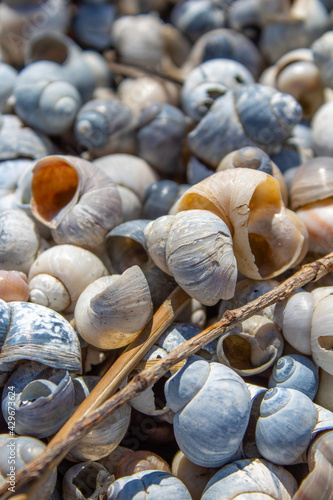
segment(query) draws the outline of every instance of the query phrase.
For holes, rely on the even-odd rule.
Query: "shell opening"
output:
[[[79,177],[76,171],[73,167],[62,161],[51,161],[43,165],[40,168],[35,170],[32,180],[32,192],[33,200],[32,204],[36,207],[39,215],[45,220],[49,222],[56,217],[61,210],[71,201],[78,187],[79,181]]]
[[[68,49],[66,45],[63,41],[56,39],[54,36],[45,34],[41,39],[35,41],[33,45],[30,57],[32,63],[41,60],[46,60],[54,62],[61,64],[65,62],[68,57]]]
[[[224,353],[229,362],[231,367],[240,370],[250,369],[254,367],[251,362],[251,347],[249,343],[246,339],[242,338],[237,335],[230,335],[224,339],[223,346]]]
[[[80,471],[78,473],[72,480],[72,484],[77,488],[84,498],[90,498],[95,492],[96,488],[97,476],[100,470],[97,464],[92,463],[87,465]]]
[[[322,336],[318,338],[318,343],[321,348],[326,350],[331,351],[333,350],[333,336]]]
[[[29,383],[22,392],[20,400],[20,406],[27,406],[32,403],[34,403],[37,399],[50,396],[51,394],[51,389],[40,380],[36,380]]]

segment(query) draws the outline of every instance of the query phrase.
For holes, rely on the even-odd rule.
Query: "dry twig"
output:
[[[53,440],[48,446],[45,452],[19,472],[16,477],[18,488],[30,481],[36,481],[27,493],[26,500],[39,483],[45,479],[50,472],[61,460],[67,454],[71,447],[95,425],[100,422],[108,415],[127,402],[157,382],[176,363],[188,357],[232,327],[237,323],[246,319],[259,312],[266,307],[286,298],[292,293],[309,282],[317,280],[333,269],[333,252],[324,257],[304,266],[296,273],[274,289],[255,300],[233,311],[226,311],[221,319],[213,325],[180,346],[171,353],[137,375],[121,390],[115,394],[103,404],[89,414],[85,413],[81,419],[75,422],[71,429],[71,434],[67,433],[67,437],[61,441]],[[6,499],[6,486],[0,489],[1,498]]]

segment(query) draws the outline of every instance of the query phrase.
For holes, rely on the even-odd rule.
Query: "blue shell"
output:
[[[133,126],[133,115],[130,109],[120,101],[116,99],[92,99],[82,106],[76,118],[74,129],[75,135],[80,144],[91,150],[101,148],[118,136],[122,134],[126,134],[126,131]]]
[[[4,112],[6,108],[6,103],[7,99],[11,96],[14,86],[15,82],[18,72],[11,66],[5,63],[0,62],[0,112]]]
[[[295,354],[280,357],[273,369],[273,371],[269,379],[269,387],[282,387],[295,389],[304,393],[312,400],[314,399],[318,389],[319,381],[318,369],[317,368],[312,361],[304,356]]]
[[[316,407],[309,397],[297,390],[286,388],[272,388],[266,392],[260,407],[260,417],[257,422],[256,431],[256,444],[259,451],[263,457],[274,463],[282,465],[288,465],[296,462],[307,449],[311,440],[311,434],[316,424],[318,416]]]
[[[180,184],[175,181],[166,179],[152,183],[145,190],[143,211],[146,218],[152,220],[167,214],[173,205],[190,186],[186,184]]]
[[[152,499],[167,500],[191,500],[191,495],[181,480],[169,473],[163,471],[153,470],[143,470],[132,475],[119,478],[109,486],[107,493],[107,500],[133,500],[137,499],[144,500]]]
[[[219,363],[212,362],[210,363],[197,357],[193,357],[172,377],[165,383],[165,394],[167,403],[176,414],[173,421],[175,437],[179,447],[189,460],[200,466],[209,467],[218,467],[228,462],[236,457],[248,424],[251,407],[250,395],[246,385],[240,376],[231,369]]]
[[[141,112],[139,128],[137,135],[137,154],[146,161],[160,173],[169,175],[181,173],[183,166],[180,157],[185,139],[187,134],[187,122],[185,116],[181,110],[169,104],[152,103],[149,107]],[[153,116],[150,120],[145,119],[145,115]]]
[[[272,149],[282,143],[290,134],[293,127],[301,120],[302,109],[298,102],[290,95],[278,92],[274,88],[258,84],[244,85],[229,91],[223,96],[216,99],[210,110],[201,120],[197,126],[189,135],[189,144],[192,152],[197,156],[210,165],[217,166],[220,160],[233,150],[248,146],[254,146],[259,147],[269,154]]]
[[[215,28],[225,26],[226,23],[225,4],[222,0],[215,1],[211,0],[187,0],[176,4],[171,13],[170,21],[193,42],[197,40],[201,35]]]
[[[191,156],[187,165],[187,180],[190,185],[192,185],[196,184],[214,173],[214,171],[208,168],[194,156]]]
[[[190,323],[183,323],[178,321],[172,323],[158,339],[156,342],[157,345],[164,349],[168,352],[172,351],[188,340],[200,333],[203,330],[197,326]],[[214,340],[204,346],[202,349],[205,353],[205,356],[213,357],[216,353],[216,348],[217,340]],[[200,355],[201,351],[196,354]]]
[[[116,6],[109,3],[100,3],[93,5],[86,3],[81,3],[77,6],[77,10],[72,23],[74,33],[79,42],[84,45],[97,50],[104,50],[111,46],[111,27],[116,15]]]
[[[73,371],[81,371],[81,350],[78,337],[71,325],[62,315],[46,307],[36,304],[25,302],[10,302],[6,304],[1,300],[2,309],[0,318],[2,325],[0,330],[3,334],[5,327],[9,326],[0,354],[0,371],[12,371],[17,362],[27,359],[40,362],[48,366]],[[9,306],[11,310],[11,320],[8,326]]]

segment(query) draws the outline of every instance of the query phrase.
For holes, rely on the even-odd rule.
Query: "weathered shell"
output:
[[[109,485],[114,481],[114,477],[98,462],[83,462],[70,467],[65,473],[62,484],[63,500],[82,500],[86,499],[89,493],[89,500],[98,500],[103,496],[105,496]]]
[[[264,372],[268,368],[273,365],[276,361],[281,356],[283,348],[283,338],[276,324],[263,316],[255,315],[250,318],[242,322],[239,326],[232,329],[220,336],[217,345],[217,359],[222,363],[232,368],[238,373],[244,377]]]
[[[31,209],[34,216],[45,225],[51,228],[52,235],[57,244],[67,243],[77,245],[92,251],[98,252],[102,251],[106,233],[120,222],[121,216],[121,202],[116,186],[102,171],[89,162],[77,157],[60,155],[47,157],[38,161],[33,169]]]
[[[333,340],[331,324],[332,326],[332,306],[333,302],[332,288],[328,286],[328,295],[317,302],[314,299],[314,305],[311,329],[311,350],[313,359],[316,364],[332,375],[333,373],[333,357],[332,344]]]
[[[207,361],[194,357],[189,359],[181,369],[166,382],[165,389],[166,400],[170,407],[176,414],[173,421],[175,437],[180,448],[189,460],[204,467],[218,467],[233,459],[237,454],[248,424],[250,413],[251,403],[249,391],[240,376],[231,369],[221,364]]]
[[[27,464],[44,452],[46,448],[46,444],[36,438],[25,436],[16,436],[14,437],[9,434],[0,434],[0,483],[1,487],[5,486],[12,488],[10,491],[15,493],[15,475]],[[57,470],[55,467],[47,478],[33,495],[29,495],[31,500],[49,500],[52,493],[55,487],[57,478]]]
[[[110,485],[107,494],[107,500],[133,500],[137,497],[143,500],[156,497],[162,500],[168,500],[172,498],[175,500],[191,500],[191,495],[183,483],[170,473],[163,471],[145,470],[131,475],[120,478]]]
[[[30,301],[36,303],[46,306],[58,311],[72,312],[79,296],[88,285],[97,279],[108,274],[108,270],[97,256],[88,250],[72,245],[57,245],[42,252],[32,264],[29,271],[29,277]]]
[[[75,120],[74,129],[75,136],[80,145],[85,148],[96,156],[101,156],[113,153],[135,153],[134,140],[134,132],[135,120],[132,112],[127,105],[115,98],[116,99],[93,99],[84,104],[78,112]]]
[[[1,113],[6,113],[8,107],[7,102],[8,98],[11,96],[14,86],[17,75],[17,71],[11,66],[5,63],[0,62],[0,110]]]
[[[330,140],[331,135],[332,131],[332,122],[333,102],[330,100],[319,107],[319,108],[314,115],[311,121],[312,138],[313,148],[316,156],[329,157],[333,157],[333,151],[332,144]]]
[[[186,118],[182,111],[176,107],[168,104],[153,103],[142,111],[139,118],[139,128],[137,134],[137,154],[151,165],[158,173],[170,176],[179,173],[184,169],[180,158],[187,132],[187,123]]]
[[[132,266],[121,275],[115,275],[102,277],[92,283],[82,292],[77,301],[74,313],[76,327],[81,336],[90,344],[101,349],[113,349],[121,347],[130,343],[147,323],[151,317],[153,308],[148,284],[141,269],[137,266]]]
[[[164,216],[150,223],[145,229],[145,233],[149,253],[154,261],[161,269],[170,273],[176,281],[189,295],[205,305],[211,305],[216,304],[220,298],[229,298],[233,296],[237,278],[237,268],[233,250],[230,232],[227,225],[216,215],[206,210],[183,211],[175,216]]]
[[[301,391],[305,394],[312,400],[314,400],[318,389],[319,379],[318,370],[311,360],[303,356],[295,354],[291,354],[286,356],[282,356],[276,363],[269,379],[269,387],[283,387],[290,388]]]
[[[96,425],[75,444],[71,449],[67,456],[68,459],[76,461],[94,460],[99,460],[104,457],[106,457],[117,447],[124,437],[129,426],[131,414],[131,407],[126,403],[119,408]],[[90,377],[85,376],[75,378],[73,382],[75,391],[75,409],[79,406],[99,381],[99,377]]]
[[[185,191],[190,187],[188,184],[180,184],[169,179],[157,181],[147,186],[145,192],[143,209],[143,213],[146,218],[151,220],[167,214],[171,208]]]
[[[17,209],[10,209],[0,212],[0,230],[1,234],[0,245],[0,265],[3,270],[11,270],[20,271],[27,274],[29,269],[36,257],[40,244],[40,237],[36,228],[35,224],[32,219],[21,210]]]
[[[318,390],[314,402],[319,405],[324,406],[327,410],[333,411],[333,394],[332,390],[333,384],[333,376],[322,369],[319,369],[319,383]]]
[[[256,428],[256,443],[259,451],[263,457],[276,464],[285,465],[295,463],[307,449],[311,440],[311,434],[316,424],[318,416],[316,408],[310,398],[301,392],[293,389],[281,388],[274,388],[267,391],[261,404],[260,409],[260,417],[258,420]]]
[[[256,84],[251,85],[243,85],[229,90],[222,96],[216,99],[210,109],[195,128],[189,135],[189,145],[192,152],[207,164],[215,167],[221,160],[225,156],[232,151],[247,146],[254,146],[259,147],[269,154],[280,147],[283,141],[289,137],[294,126],[301,121],[302,109],[299,104],[291,95],[279,92],[272,87]]]
[[[58,431],[71,415],[74,404],[74,390],[73,383],[68,371],[45,367],[45,365],[35,362],[31,362],[22,364],[12,373],[7,382],[2,394],[2,413],[8,424],[11,419],[8,417],[15,414],[15,433],[21,435],[28,435],[33,437],[42,438],[50,436]],[[13,386],[15,389],[15,399],[12,398]]]
[[[234,251],[239,271],[246,277],[254,279],[265,279],[274,277],[303,259],[307,251],[308,243],[307,232],[304,225],[292,211],[284,208],[278,181],[269,175],[252,169],[241,168],[239,169],[230,169],[213,174],[186,191],[175,206],[176,211],[199,209],[209,210],[218,215],[226,222],[232,234]]]
[[[6,302],[15,301],[28,301],[29,297],[29,288],[27,275],[19,271],[10,271],[0,270],[0,298]]]
[[[297,489],[297,482],[291,473],[279,466],[262,459],[246,459],[233,462],[225,466],[212,477],[206,486],[201,500],[231,500],[240,498],[258,500],[272,499],[279,500],[290,500]]]
[[[233,60],[229,59],[221,59],[217,58],[201,63],[189,72],[185,79],[181,92],[181,102],[185,113],[192,118],[195,122],[199,122],[206,114],[216,99],[225,94],[228,90],[244,84],[254,84],[254,79],[251,74],[244,65]]]
[[[2,346],[0,354],[1,371],[11,372],[18,363],[23,360],[37,361],[51,367],[72,371],[81,371],[81,351],[79,341],[76,333],[68,321],[58,313],[41,305],[24,302],[8,302],[0,301],[0,316],[2,320],[0,335]]]
[[[311,48],[312,53],[315,64],[318,66],[320,73],[321,79],[325,87],[333,88],[333,81],[332,62],[333,52],[332,47],[333,31],[326,31],[323,35],[319,37],[312,43]]]
[[[160,470],[166,472],[171,473],[170,467],[161,457],[150,451],[138,450],[128,454],[122,459],[116,469],[116,474],[115,472],[116,479],[120,478],[124,476],[128,476],[144,470]]]

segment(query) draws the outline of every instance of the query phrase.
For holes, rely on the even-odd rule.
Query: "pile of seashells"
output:
[[[100,380],[106,371],[151,319],[155,311],[178,285],[191,297],[190,303],[143,358],[129,378],[221,318],[225,311],[239,307],[273,289],[303,264],[333,251],[333,0],[1,0],[0,11],[0,375],[2,397],[0,427],[0,486],[15,494],[15,474],[38,455]],[[326,500],[333,499],[333,280],[331,274],[226,332],[144,392],[108,416],[75,445],[32,498],[40,500],[101,499],[218,500],[225,499]]]

